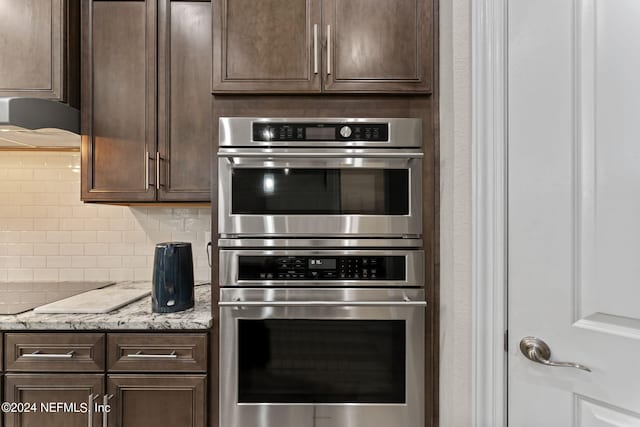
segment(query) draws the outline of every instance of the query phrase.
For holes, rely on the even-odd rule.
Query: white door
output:
[[[508,412],[509,426],[571,427],[640,426],[640,0],[508,0],[508,49],[509,269]],[[552,367],[527,360],[520,351],[520,340],[528,335],[544,340],[551,349],[550,360],[584,364],[591,372],[569,367]]]

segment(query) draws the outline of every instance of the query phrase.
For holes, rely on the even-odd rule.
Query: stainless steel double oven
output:
[[[421,238],[421,122],[416,119],[300,119],[222,118],[220,124],[219,178],[220,286],[220,427],[423,427],[425,388],[424,381],[425,264]]]

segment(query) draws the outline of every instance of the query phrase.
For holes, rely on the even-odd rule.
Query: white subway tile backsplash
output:
[[[101,281],[108,280],[109,276],[109,269],[99,268],[89,268],[84,270],[84,280],[91,281]]]
[[[59,255],[72,256],[77,256],[84,255],[84,251],[85,245],[78,243],[66,243],[58,245],[60,246]]]
[[[139,281],[148,281],[152,280],[152,270],[149,268],[135,268],[134,271],[134,280]]]
[[[37,202],[39,205],[54,206],[58,206],[61,204],[60,197],[60,193],[48,193],[44,192],[42,193],[34,193],[30,194],[26,193],[22,193],[20,197],[24,197],[25,201],[24,205],[25,204],[33,204]]]
[[[74,230],[78,231],[84,229],[84,220],[77,218],[60,218],[60,230],[70,231],[74,231]]]
[[[50,243],[66,243],[71,242],[71,231],[46,231],[46,241]]]
[[[193,242],[197,240],[197,232],[193,231],[192,232],[182,231],[175,231],[171,233],[171,240],[173,241],[188,242]]]
[[[84,248],[84,254],[87,255],[101,256],[107,253],[108,253],[108,246],[107,244],[99,243],[89,243],[91,244],[86,244],[82,245]]]
[[[117,268],[122,267],[122,256],[97,256],[97,266],[100,268]]]
[[[72,239],[72,243],[95,243],[97,240],[97,231],[71,231]]]
[[[18,231],[12,231],[2,230],[0,225],[0,244],[4,243],[15,242],[20,241],[20,232]]]
[[[66,268],[71,267],[71,256],[46,256],[46,268]]]
[[[109,269],[109,280],[118,281],[123,281],[134,280],[135,275],[133,269],[127,268],[128,269],[121,268],[123,269]]]
[[[122,243],[110,243],[109,245],[108,254],[111,255],[129,256],[134,254],[134,246],[130,244]]]
[[[130,231],[123,233],[123,241],[128,244],[137,243],[143,243],[147,242],[147,234],[143,231],[141,230],[137,230],[139,231]]]
[[[134,253],[136,255],[142,255],[146,256],[153,255],[155,251],[155,245],[153,244],[143,243],[145,244],[134,244],[135,248]]]
[[[97,216],[103,218],[119,218],[123,217],[123,209],[119,206],[101,206],[97,207]]]
[[[2,270],[10,268],[19,268],[20,266],[20,257],[14,256],[0,256],[0,270]]]
[[[122,259],[122,266],[124,267],[128,267],[139,268],[148,266],[147,261],[147,257],[145,256],[124,256]]]
[[[0,281],[129,280],[151,280],[155,243],[176,240],[192,242],[196,280],[207,280],[211,277],[204,249],[210,238],[211,213],[209,208],[178,208],[136,207],[84,204],[80,201],[80,155],[76,153],[50,152],[18,153],[14,152],[0,152]]]
[[[24,168],[26,169],[6,169],[6,180],[17,181],[22,181],[34,179],[42,179],[36,177],[33,169]]]
[[[71,257],[72,262],[71,267],[76,269],[89,268],[93,268],[97,267],[97,256],[88,256],[77,256]]]
[[[43,256],[52,255],[60,255],[60,245],[56,243],[43,243],[37,244],[37,242],[34,246],[34,255],[45,255]]]
[[[64,268],[59,270],[59,281],[80,281],[84,280],[84,269],[79,268],[70,269]]]
[[[33,270],[28,268],[24,269],[7,269],[7,281],[14,281],[18,282],[23,281],[33,281]]]
[[[59,281],[59,269],[38,268],[33,270],[33,281]]]
[[[46,267],[46,256],[22,256],[20,259],[22,269],[23,268],[42,268]]]
[[[18,206],[0,206],[0,218],[20,218],[24,216],[20,207]]]
[[[56,230],[60,229],[60,220],[57,218],[34,218],[34,230]]]
[[[6,245],[6,251],[7,255],[12,256],[29,256],[33,255],[33,244],[29,243],[12,243]]]
[[[134,223],[131,219],[123,218],[109,218],[109,229],[115,231],[129,231],[135,229]]]
[[[0,224],[0,228],[11,231],[25,231],[34,230],[34,218],[8,218],[3,220]]]
[[[106,231],[110,231],[110,225],[108,219],[102,218],[87,218],[83,220],[84,224],[84,230]]]
[[[97,231],[97,242],[102,243],[112,243],[119,242],[123,241],[123,236],[122,232],[118,231]]]

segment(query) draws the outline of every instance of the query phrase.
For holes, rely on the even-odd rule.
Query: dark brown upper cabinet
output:
[[[293,0],[289,1],[269,0],[213,0],[214,19],[213,24],[213,93],[251,92],[251,93],[427,93],[432,92],[434,43],[433,26],[433,0]]]
[[[44,98],[62,101],[79,107],[79,0],[0,0],[0,15],[2,23],[0,29],[0,97],[29,97]]]
[[[159,46],[158,141],[158,152],[160,167],[158,201],[210,201],[210,164],[212,144],[211,133],[211,114],[212,98],[210,90],[211,74],[211,1],[179,1],[159,0]]]
[[[213,0],[213,39],[214,43],[213,74],[213,92],[224,91],[240,92],[244,91],[268,93],[289,92],[309,93],[321,91],[320,61],[320,42],[321,0]]]
[[[211,68],[211,6],[209,1],[135,0],[106,1],[82,0],[82,194],[83,201],[125,202],[206,201],[210,200],[210,128],[211,106],[210,86]]]

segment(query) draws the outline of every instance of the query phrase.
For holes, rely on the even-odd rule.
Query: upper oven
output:
[[[263,237],[296,236],[346,237],[350,236],[395,238],[418,237],[422,235],[422,142],[421,119],[286,119],[220,118],[219,179],[219,231],[222,237]]]

